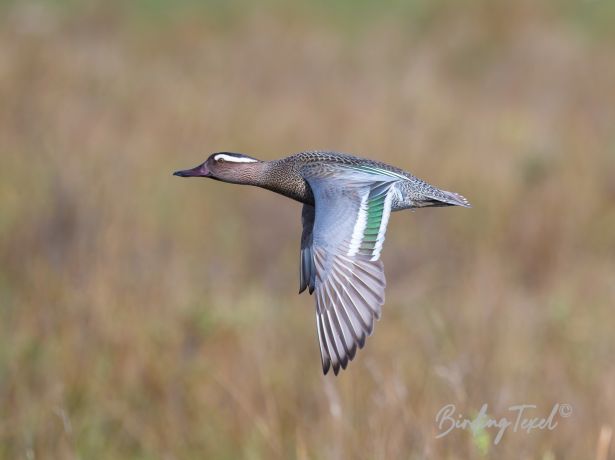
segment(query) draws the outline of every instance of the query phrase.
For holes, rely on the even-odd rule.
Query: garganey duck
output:
[[[354,358],[357,348],[363,348],[367,336],[371,335],[375,320],[379,319],[385,296],[385,275],[380,255],[391,211],[428,207],[453,206],[471,207],[469,202],[459,194],[438,189],[407,172],[387,164],[337,152],[314,151],[295,154],[279,160],[262,161],[243,154],[226,152],[214,153],[202,164],[192,169],[178,171],[173,174],[182,177],[206,177],[230,183],[258,186],[283,195],[303,203],[302,218],[303,229],[300,256],[300,293],[308,288],[310,294],[315,293],[316,305],[316,322],[324,375],[332,367],[335,375]]]

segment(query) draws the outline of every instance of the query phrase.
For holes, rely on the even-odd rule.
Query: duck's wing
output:
[[[313,227],[315,214],[315,210],[314,206],[305,203],[302,210],[302,222],[303,230],[301,240],[300,265],[300,286],[299,293],[302,293],[305,289],[309,287],[309,293],[312,294],[315,287],[315,276],[316,274],[312,255]]]
[[[331,366],[336,376],[354,357],[357,347],[363,348],[366,337],[373,332],[374,320],[380,317],[381,307],[384,302],[385,277],[382,263],[379,259],[391,210],[392,199],[396,191],[393,186],[398,179],[344,165],[329,164],[304,167],[302,171],[312,190],[316,206],[303,205],[303,230],[301,250],[301,273],[300,292],[307,288],[315,293],[317,326],[323,369],[325,375]]]

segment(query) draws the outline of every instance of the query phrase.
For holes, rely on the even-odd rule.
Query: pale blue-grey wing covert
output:
[[[346,165],[332,164],[321,164],[313,166],[308,165],[302,171],[313,192],[315,207],[304,205],[301,256],[300,291],[308,288],[316,294],[316,318],[323,370],[326,375],[331,366],[336,374],[354,358],[357,347],[362,348],[368,335],[372,333],[375,320],[379,319],[384,298],[385,277],[382,263],[379,259],[398,179]]]

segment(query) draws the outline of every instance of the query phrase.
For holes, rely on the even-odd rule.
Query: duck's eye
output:
[[[222,163],[225,162],[224,158],[221,157],[216,160],[218,163]]]

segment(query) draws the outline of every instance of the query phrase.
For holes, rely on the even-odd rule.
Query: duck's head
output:
[[[177,171],[172,174],[181,177],[206,177],[227,182],[240,183],[245,183],[252,178],[255,172],[255,166],[263,163],[261,161],[246,155],[238,153],[224,152],[212,153],[209,158],[203,163],[191,169]]]

